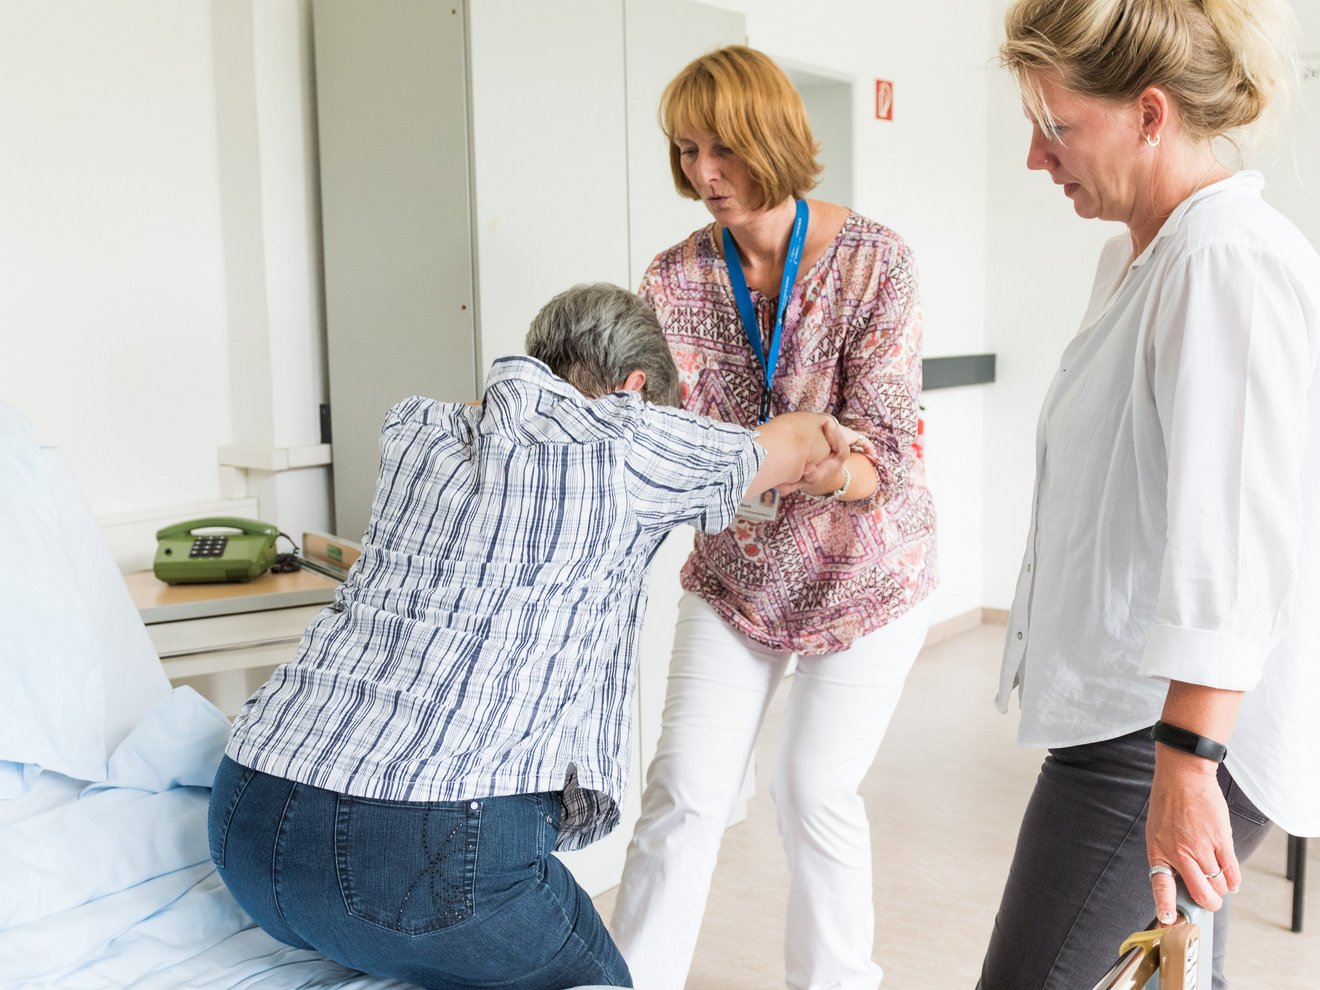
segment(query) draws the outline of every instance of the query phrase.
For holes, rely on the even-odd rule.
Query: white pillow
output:
[[[15,409],[0,401],[0,797],[15,797],[27,790],[42,769],[83,780],[100,781],[106,776],[105,703],[102,653],[75,577],[75,567],[52,507],[33,428]]]
[[[58,449],[42,448],[41,453],[47,486],[66,547],[78,562],[73,571],[104,659],[105,724],[105,752],[111,755],[146,712],[170,692],[170,683],[117,565],[79,485]]]

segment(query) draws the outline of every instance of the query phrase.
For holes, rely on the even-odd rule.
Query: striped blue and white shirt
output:
[[[494,362],[480,406],[411,397],[390,410],[381,433],[381,467],[362,555],[331,605],[308,626],[295,660],[280,667],[237,716],[227,754],[242,765],[341,793],[387,800],[438,802],[563,789],[565,810],[558,844],[563,850],[587,845],[615,828],[628,778],[634,663],[649,561],[669,530],[685,522],[711,533],[727,528],[764,454],[750,431],[647,402],[626,391],[591,401],[532,357],[510,357]]]

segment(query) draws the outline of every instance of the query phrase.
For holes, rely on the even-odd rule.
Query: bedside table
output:
[[[146,570],[123,576],[172,685],[190,685],[231,717],[278,665],[292,659],[306,626],[334,597],[340,582],[305,569],[289,574],[267,573],[247,583],[168,585]]]

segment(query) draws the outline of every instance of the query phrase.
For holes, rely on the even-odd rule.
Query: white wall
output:
[[[1304,77],[1295,94],[1288,119],[1267,147],[1263,148],[1254,163],[1266,176],[1265,198],[1295,222],[1313,244],[1320,245],[1320,138],[1320,2],[1294,2],[1302,32]]]
[[[223,483],[217,450],[221,445],[292,446],[318,442],[317,404],[324,398],[315,226],[304,0],[275,0],[257,5],[239,0],[119,0],[115,3],[7,0],[0,4],[0,131],[15,138],[0,157],[0,260],[7,277],[0,305],[5,360],[0,364],[0,396],[27,413],[44,443],[60,446],[99,516],[244,494]],[[323,469],[252,481],[263,514],[286,528],[324,528],[329,497]]]
[[[6,275],[0,310],[5,355],[0,363],[0,396],[28,414],[44,443],[60,445],[97,511],[118,511],[142,507],[145,499],[184,502],[217,494],[216,444],[229,438],[230,399],[226,325],[227,282],[224,267],[209,3],[171,0],[125,0],[117,4],[7,0],[0,7],[0,131],[9,137],[0,163],[0,266]]]

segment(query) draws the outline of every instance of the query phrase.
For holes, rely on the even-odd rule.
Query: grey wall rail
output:
[[[927,358],[922,361],[923,380],[923,391],[991,383],[995,380],[996,355],[992,353]]]

